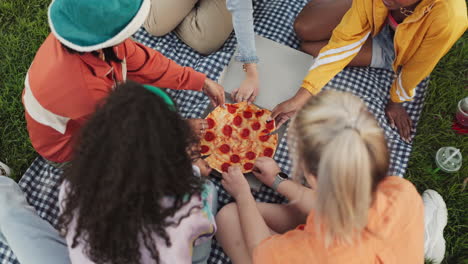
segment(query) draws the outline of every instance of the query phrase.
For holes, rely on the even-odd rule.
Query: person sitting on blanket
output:
[[[255,162],[254,175],[265,184],[275,189],[291,202],[287,205],[256,203],[252,196],[249,186],[239,167],[232,167],[223,176],[222,184],[237,202],[224,206],[216,216],[218,228],[217,239],[234,263],[269,263],[360,263],[424,263],[424,209],[421,197],[411,182],[396,176],[386,176],[389,165],[389,154],[383,131],[365,105],[359,98],[349,93],[334,91],[325,91],[307,101],[291,124],[290,149],[293,157],[295,181],[276,176],[281,170],[271,158],[261,158]],[[306,223],[292,230],[301,221]],[[311,187],[304,187],[302,182]]]
[[[174,102],[161,90],[152,86],[128,82],[120,85],[106,98],[105,104],[98,109],[82,129],[75,151],[79,153],[71,166],[66,168],[59,196],[60,213],[59,226],[64,238],[46,221],[40,218],[35,211],[27,202],[20,188],[12,179],[2,176],[2,167],[9,173],[9,168],[0,161],[0,241],[3,236],[21,263],[46,263],[50,264],[89,263],[205,263],[211,251],[211,238],[216,230],[214,215],[217,205],[217,193],[213,184],[206,179],[212,169],[201,159],[198,147],[199,139],[177,112]]]
[[[467,28],[468,23],[466,1],[462,0],[313,0],[308,3],[298,16],[293,26],[301,42],[302,50],[316,57],[316,58],[296,95],[277,106],[273,111],[272,116],[280,125],[294,115],[311,96],[315,95],[339,72],[346,66],[367,66],[387,69],[395,71],[395,77],[390,90],[390,98],[385,109],[390,125],[397,128],[403,140],[410,142],[412,122],[402,103],[412,100],[416,92],[415,87],[429,75],[441,58],[445,55]]]
[[[257,70],[257,64],[259,60],[256,54],[254,29],[253,24],[253,13],[252,0],[151,0],[152,4],[150,13],[144,24],[146,31],[155,36],[162,36],[167,34],[172,31],[185,43],[196,51],[204,55],[208,55],[220,49],[234,29],[236,35],[238,46],[238,54],[235,59],[243,63],[243,68],[246,73],[246,76],[239,88],[233,91],[232,98],[237,102],[245,101],[253,102],[259,91],[259,82]]]
[[[72,263],[190,263],[192,259],[192,246],[208,240],[207,246],[202,259],[196,248],[193,254],[201,262],[208,258],[211,248],[211,239],[216,229],[213,212],[213,205],[216,201],[214,185],[209,181],[193,176],[192,163],[201,164],[199,172],[205,176],[211,171],[200,157],[200,153],[191,148],[198,143],[198,138],[177,112],[174,104],[168,95],[158,88],[129,82],[118,86],[108,97],[104,106],[97,110],[84,127],[76,145],[77,154],[71,167],[65,171],[64,182],[61,187],[59,198],[61,209],[59,225],[66,238]]]
[[[150,0],[115,0],[105,1],[83,0],[55,0],[50,5],[48,15],[50,28],[52,32],[38,50],[26,76],[23,100],[28,131],[34,149],[43,157],[59,167],[64,163],[72,160],[72,149],[77,131],[83,126],[100,102],[111,92],[115,85],[128,79],[165,88],[204,91],[210,98],[214,105],[224,105],[224,88],[200,73],[188,67],[181,67],[158,52],[130,39],[131,35],[137,31],[143,23],[150,9]],[[200,131],[207,127],[206,122],[196,119],[191,124]]]

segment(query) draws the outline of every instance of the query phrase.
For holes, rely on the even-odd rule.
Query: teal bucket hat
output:
[[[49,7],[48,14],[49,24],[52,32],[59,41],[67,47],[80,52],[89,52],[117,45],[121,43],[131,36],[142,26],[148,15],[150,10],[150,0],[53,0]]]

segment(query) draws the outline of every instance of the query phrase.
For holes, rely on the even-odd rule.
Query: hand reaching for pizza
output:
[[[235,102],[241,102],[246,101],[251,104],[255,99],[258,94],[259,88],[259,82],[258,75],[256,67],[256,64],[246,64],[246,77],[242,83],[239,88],[235,89],[232,93],[231,96]]]
[[[205,82],[205,83],[203,87],[203,92],[209,97],[211,102],[215,107],[220,105],[224,107],[225,101],[225,97],[224,88],[220,85],[212,80],[206,77]]]
[[[276,176],[281,170],[277,164],[272,158],[266,157],[258,157],[254,164],[254,167],[252,172],[261,182],[270,187],[272,186]]]
[[[204,119],[187,119],[187,122],[188,120],[190,126],[196,135],[197,135],[201,138],[205,133],[206,129],[208,128],[208,124],[206,120]]]
[[[243,195],[247,194],[251,194],[250,187],[246,179],[241,170],[240,166],[237,165],[229,167],[228,172],[223,172],[222,175],[223,179],[220,181],[225,189],[233,198],[237,200]]]
[[[309,91],[301,87],[296,94],[296,95],[289,99],[276,106],[272,111],[271,118],[275,120],[278,128],[296,114],[297,111],[302,108],[302,107],[312,95]]]

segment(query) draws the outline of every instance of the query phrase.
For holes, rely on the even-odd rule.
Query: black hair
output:
[[[64,172],[66,186],[63,212],[59,218],[59,227],[65,235],[69,232],[70,223],[76,219],[72,247],[76,247],[80,243],[84,243],[87,256],[95,263],[141,263],[140,248],[144,246],[150,253],[155,262],[159,264],[160,256],[154,240],[155,235],[162,238],[168,247],[172,244],[166,230],[168,226],[178,225],[182,219],[189,216],[194,207],[187,214],[174,222],[168,221],[168,217],[173,216],[180,208],[188,203],[186,196],[197,195],[201,192],[202,184],[201,180],[193,175],[190,148],[199,142],[197,136],[193,133],[188,124],[176,111],[172,111],[160,97],[136,83],[128,82],[118,86],[98,109],[82,130],[81,135],[77,141],[72,165]],[[161,206],[161,200],[165,197],[172,197],[174,201],[173,206],[168,208]]]
[[[123,62],[121,61],[123,60],[119,59],[114,50],[113,47],[110,47],[102,49],[105,57],[106,62],[110,63],[111,61],[119,63]],[[64,49],[71,54],[79,54],[81,55],[86,53],[84,52],[80,52],[72,49],[68,47],[63,44],[61,44]],[[90,53],[97,57],[99,56],[99,53],[97,51],[93,51]]]

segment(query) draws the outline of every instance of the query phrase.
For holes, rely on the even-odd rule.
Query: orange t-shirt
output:
[[[351,245],[333,241],[330,246],[326,248],[322,237],[316,233],[313,212],[308,217],[306,225],[281,235],[276,235],[266,239],[255,248],[253,256],[254,263],[274,264],[303,263],[338,264],[342,263],[351,264],[365,264],[369,263],[382,264],[424,263],[424,209],[421,197],[412,183],[400,177],[390,176],[383,180],[379,185],[376,192],[376,197],[372,206],[369,211],[368,224],[357,241]]]

